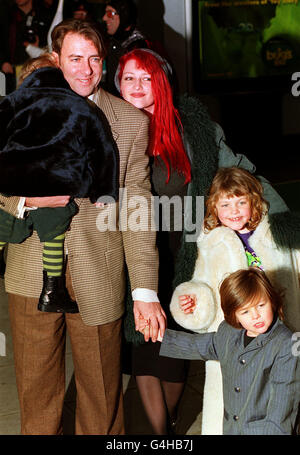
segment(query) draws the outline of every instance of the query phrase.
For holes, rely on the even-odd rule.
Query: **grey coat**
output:
[[[269,332],[256,337],[248,346],[244,347],[244,336],[245,330],[235,329],[223,321],[220,325],[217,332],[202,334],[189,334],[182,332],[167,330],[162,342],[160,355],[169,357],[206,360],[220,360],[223,379],[224,409],[223,430],[225,435],[291,435],[293,429],[300,399],[300,371],[299,352],[294,352],[299,356],[293,355],[292,332],[278,319]]]

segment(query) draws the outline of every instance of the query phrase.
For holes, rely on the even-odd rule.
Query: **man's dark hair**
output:
[[[95,22],[78,20],[76,19],[69,19],[59,23],[53,30],[51,34],[52,43],[52,47],[53,51],[60,55],[63,43],[65,36],[69,33],[78,34],[84,36],[88,40],[93,42],[98,51],[101,58],[105,58],[106,54],[106,50],[100,28],[99,24]]]

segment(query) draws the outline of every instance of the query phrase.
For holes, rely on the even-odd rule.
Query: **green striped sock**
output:
[[[52,240],[44,243],[43,254],[43,267],[46,272],[48,276],[61,276],[63,268],[63,259],[65,232]]]

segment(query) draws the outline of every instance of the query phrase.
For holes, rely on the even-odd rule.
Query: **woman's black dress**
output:
[[[174,204],[168,204],[160,204],[160,218],[159,230],[157,233],[157,245],[159,253],[159,286],[158,295],[162,306],[167,316],[167,323],[169,329],[182,330],[184,329],[176,323],[169,312],[169,306],[173,292],[172,283],[174,275],[174,270],[177,252],[179,248],[182,234],[183,220],[184,196],[186,195],[187,187],[184,183],[184,176],[179,176],[176,172],[172,173],[169,182],[166,183],[167,174],[165,166],[161,159],[157,158],[152,164],[152,179],[153,195],[157,197],[167,196],[169,199],[176,196],[173,200],[178,209],[174,211]],[[138,345],[132,344],[131,355],[131,374],[135,376],[141,376],[148,375],[157,377],[164,381],[175,382],[184,382],[188,371],[189,361],[159,356],[160,342],[153,343],[151,340],[149,342]],[[168,220],[170,217],[170,229],[168,229]],[[164,205],[165,211],[161,209]]]

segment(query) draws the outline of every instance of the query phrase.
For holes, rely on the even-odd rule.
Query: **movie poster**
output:
[[[300,71],[300,0],[209,0],[198,2],[199,26],[199,43],[201,79],[207,80],[222,79],[238,79],[291,74],[295,71]]]

